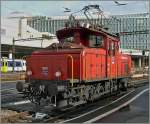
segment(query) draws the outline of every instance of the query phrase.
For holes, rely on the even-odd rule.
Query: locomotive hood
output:
[[[80,66],[81,56],[82,53],[83,55],[83,49],[62,49],[60,50],[51,50],[37,51],[33,52],[31,56],[27,58],[27,71],[32,72],[32,75],[29,77],[28,75],[26,76],[33,79],[40,80],[58,80],[58,77],[56,76],[58,72],[62,74],[61,75],[59,78],[59,80],[67,80],[72,78],[71,75],[72,77],[71,73],[69,73],[71,69],[74,68],[74,77],[75,79],[79,79],[79,73],[80,71],[78,67]],[[74,63],[73,66],[75,67],[72,67],[71,63],[73,62]]]

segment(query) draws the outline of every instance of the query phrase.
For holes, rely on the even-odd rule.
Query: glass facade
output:
[[[121,34],[120,37],[121,42],[120,47],[123,49],[137,49],[141,50],[148,49],[150,48],[150,40],[149,34],[150,36],[150,30],[149,32],[150,27],[148,22],[150,21],[149,18],[143,15],[142,14],[138,16],[138,15],[139,14],[135,15],[114,16],[116,18],[106,18],[101,20],[96,18],[91,20],[93,21],[91,22],[101,24],[105,27],[108,28],[109,32],[114,33],[119,33]],[[66,18],[61,18],[63,17],[58,18],[54,18],[38,17],[33,17],[32,19],[28,20],[28,25],[32,27],[41,32],[48,32],[54,34],[56,33],[56,31],[65,27],[65,23],[69,20]],[[81,17],[82,18],[76,19],[80,21],[80,22],[87,23],[87,21],[86,19]]]
[[[119,32],[121,32],[122,36],[121,34],[121,48],[128,49],[138,49],[142,50],[144,49],[148,49],[150,48],[150,44],[149,35],[150,35],[149,26],[148,24],[149,18],[125,18],[121,19],[122,21],[121,28]]]

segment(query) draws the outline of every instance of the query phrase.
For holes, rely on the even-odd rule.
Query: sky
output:
[[[65,1],[27,1],[1,1],[1,16],[8,16],[11,12],[15,11],[19,11],[27,13],[33,16],[55,16],[66,15],[66,13],[64,13],[64,9],[63,7],[71,8],[71,11],[74,12],[80,10],[85,6],[91,4],[96,4],[100,5],[101,9],[107,13],[114,15],[123,14],[137,13],[141,13],[148,12],[148,2],[144,1],[145,0],[141,1],[120,1],[120,3],[127,3],[127,5],[123,6],[118,6],[113,2],[115,1],[87,1],[89,0],[81,1],[71,1],[67,0]]]

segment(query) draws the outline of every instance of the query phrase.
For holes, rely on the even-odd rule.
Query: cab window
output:
[[[7,61],[5,65],[8,66],[8,65]]]
[[[70,38],[65,38],[60,41],[64,42],[73,42],[73,37],[68,37]]]
[[[5,66],[4,62],[2,62],[2,66]]]
[[[13,67],[13,61],[8,61],[8,67]]]
[[[16,61],[16,67],[21,67],[21,62],[20,61]]]
[[[103,45],[103,37],[102,36],[90,35],[89,38],[89,46],[92,47],[102,47]]]

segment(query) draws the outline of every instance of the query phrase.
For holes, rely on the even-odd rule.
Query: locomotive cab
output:
[[[105,36],[99,32],[91,30],[92,29],[81,27],[77,28],[69,28],[57,31],[57,36],[60,42],[60,43],[67,42],[68,42],[79,45],[83,45],[84,47],[93,48],[106,48],[105,45],[106,45],[105,40]]]

